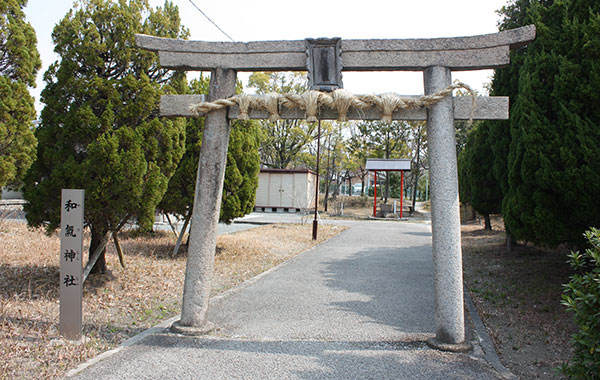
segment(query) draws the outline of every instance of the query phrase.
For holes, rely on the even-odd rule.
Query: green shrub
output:
[[[573,335],[572,344],[574,351],[572,359],[561,366],[560,371],[570,379],[600,379],[600,229],[592,228],[584,234],[591,246],[584,253],[572,252],[569,256],[569,264],[577,273],[571,276],[570,282],[564,286],[562,304],[566,306],[568,310],[574,314],[574,320],[580,329]]]
[[[378,184],[377,187],[377,194],[378,198],[381,198],[383,195],[385,190],[384,186]],[[369,197],[373,197],[374,195],[374,188],[373,186],[369,186],[367,190],[367,194]]]

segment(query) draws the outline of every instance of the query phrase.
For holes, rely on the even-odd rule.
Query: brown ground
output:
[[[60,339],[58,332],[59,239],[57,235],[47,236],[40,230],[28,230],[24,224],[16,222],[0,222],[0,347],[0,379],[56,379],[80,363],[118,345],[126,339],[179,312],[186,258],[181,254],[173,259],[169,255],[176,241],[171,233],[159,233],[134,238],[134,234],[122,234],[120,241],[125,253],[126,270],[120,267],[114,248],[111,244],[106,258],[111,272],[105,275],[90,275],[84,287],[83,312],[85,343],[80,345],[69,344]],[[316,243],[311,240],[311,224],[303,225],[278,225],[266,226],[219,237],[215,262],[216,275],[214,293],[221,292],[242,282],[341,232],[343,227],[323,226],[319,227],[319,239]]]
[[[560,302],[562,290],[560,285],[568,282],[570,271],[565,250],[542,250],[529,246],[514,247],[512,253],[506,253],[505,236],[501,219],[496,217],[493,221],[493,231],[485,231],[481,223],[462,225],[462,236],[464,277],[471,296],[487,328],[502,362],[508,368],[520,379],[542,379],[559,378],[555,368],[568,359],[571,353],[569,340],[576,327]]]

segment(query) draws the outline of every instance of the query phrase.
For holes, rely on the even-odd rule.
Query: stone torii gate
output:
[[[465,342],[462,263],[454,120],[479,119],[508,119],[508,97],[478,97],[473,110],[471,97],[454,97],[450,95],[428,108],[395,110],[390,118],[394,120],[427,120],[430,161],[436,337],[429,342],[432,346],[446,350],[463,351],[469,345]],[[468,37],[425,39],[341,40],[339,57],[343,71],[423,71],[426,96],[445,89],[452,85],[451,71],[490,69],[509,65],[509,50],[524,46],[536,37],[533,25],[492,34]],[[219,215],[230,129],[229,120],[240,115],[240,107],[233,105],[206,114],[197,178],[181,316],[172,329],[183,333],[198,334],[211,329],[207,316],[216,242],[216,231]],[[230,98],[235,94],[236,71],[304,71],[308,70],[306,41],[214,42],[177,40],[141,35],[136,35],[137,47],[158,52],[161,66],[165,68],[211,72],[208,101]],[[199,117],[191,108],[205,99],[201,95],[166,95],[161,98],[160,116]],[[382,117],[380,109],[351,109],[347,113],[347,119],[378,119]],[[279,117],[286,119],[302,119],[306,117],[304,109],[279,107]],[[338,111],[324,107],[317,112],[320,119],[338,119]],[[251,119],[266,119],[270,114],[258,108],[247,112]]]

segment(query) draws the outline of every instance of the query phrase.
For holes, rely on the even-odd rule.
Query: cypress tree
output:
[[[524,7],[519,14],[526,13],[528,18],[534,21],[538,31],[536,41],[528,47],[519,70],[517,92],[508,94],[515,100],[511,111],[507,185],[502,210],[508,230],[518,239],[551,246],[563,243],[578,245],[584,244],[582,234],[589,226],[600,225],[600,206],[597,201],[597,194],[600,183],[600,168],[597,158],[600,154],[600,117],[598,89],[600,85],[600,66],[598,62],[600,47],[600,2],[586,0],[564,0],[560,1],[535,1],[518,3]],[[512,14],[504,14],[509,19]]]
[[[504,203],[504,195],[508,193],[508,157],[511,140],[510,120],[485,121],[481,123],[489,135],[491,151],[493,155],[493,160],[491,170],[501,190]],[[496,69],[490,87],[490,96],[509,96],[509,106],[512,116],[519,82],[519,72],[529,48],[527,47],[510,51],[510,65],[504,68]],[[529,8],[532,0],[516,0],[501,8],[499,12],[503,17],[499,25],[500,30],[509,30],[534,23],[529,14]],[[505,222],[505,227],[507,234],[507,243],[514,240],[509,225]]]
[[[153,225],[155,208],[166,190],[168,181],[183,153],[185,141],[185,122],[181,119],[169,120],[158,118],[158,102],[161,94],[183,89],[184,75],[159,68],[157,54],[134,48],[134,33],[144,33],[167,37],[187,37],[187,31],[181,27],[177,8],[167,1],[163,8],[151,9],[145,0],[124,0],[117,3],[107,0],[83,0],[58,23],[52,34],[60,60],[51,65],[45,75],[46,88],[42,91],[42,100],[45,104],[41,117],[41,124],[36,133],[39,142],[37,159],[26,177],[24,193],[29,203],[26,208],[28,223],[32,226],[45,225],[48,231],[56,229],[60,222],[60,193],[62,188],[79,188],[85,190],[85,222],[91,231],[90,255],[94,252],[108,232],[117,232],[127,221],[134,220],[143,228],[148,229]],[[103,252],[94,267],[94,271],[105,271],[105,261]]]
[[[461,201],[469,204],[480,214],[484,216],[486,230],[491,230],[490,214],[501,212],[502,193],[498,182],[493,173],[492,167],[494,162],[491,148],[492,144],[492,138],[489,132],[489,124],[485,124],[481,123],[473,128],[468,134],[465,148],[460,152],[458,160],[459,166],[459,174],[460,196]]]
[[[260,140],[260,125],[254,121],[242,121],[234,120],[232,127],[228,150],[220,216],[220,221],[229,223],[235,218],[243,216],[253,211],[260,167],[260,156],[259,152]],[[170,179],[166,195],[158,207],[165,212],[176,214],[188,219],[191,215],[194,199],[194,195],[204,123],[204,118],[188,119],[186,126],[186,150],[174,174]],[[198,80],[193,80],[190,84],[190,92],[194,94],[208,94],[209,80],[202,77]],[[203,189],[199,189],[201,196]]]
[[[41,63],[37,47],[37,40],[33,27],[25,21],[25,15],[22,9],[27,5],[27,0],[0,1],[0,187],[16,181],[20,181],[35,158],[36,140],[34,135],[32,122],[36,116],[33,97],[29,93],[28,87],[35,87],[35,79]]]

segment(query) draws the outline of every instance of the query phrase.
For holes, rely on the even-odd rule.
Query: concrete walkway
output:
[[[430,225],[416,223],[375,221],[334,221],[351,227],[329,241],[238,287],[212,300],[209,319],[220,328],[212,335],[203,337],[189,337],[172,334],[161,328],[131,342],[121,350],[76,374],[72,379],[258,379],[501,379],[500,375],[482,358],[474,354],[447,353],[431,349],[423,342],[434,335],[435,328]]]

